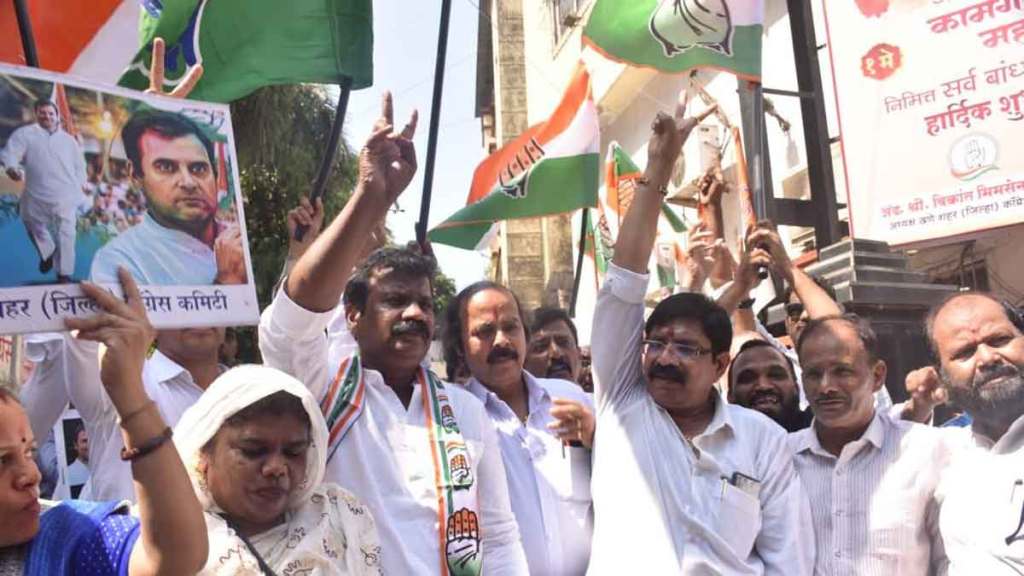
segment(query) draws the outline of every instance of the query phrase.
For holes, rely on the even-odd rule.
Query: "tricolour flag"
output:
[[[140,50],[120,81],[121,85],[142,89],[147,88],[153,38],[162,37],[167,44],[165,89],[171,89],[183,79],[188,67],[201,63],[205,73],[190,95],[194,99],[228,103],[266,85],[308,82],[338,85],[344,76],[352,78],[352,88],[363,88],[372,84],[372,0],[141,0],[143,11],[140,24]]]
[[[761,73],[761,45],[764,17],[764,0],[598,0],[583,33],[584,42],[609,58],[635,66],[652,68],[660,72],[681,73],[696,68],[711,68],[728,71],[751,80],[759,80]]]
[[[598,112],[592,96],[589,73],[581,65],[576,71],[562,100],[548,120],[531,128],[483,161],[476,169],[467,205],[430,231],[429,237],[432,242],[468,249],[479,249],[494,225],[504,220],[536,217],[568,212],[581,208],[596,206],[600,167],[599,147],[600,135]]]

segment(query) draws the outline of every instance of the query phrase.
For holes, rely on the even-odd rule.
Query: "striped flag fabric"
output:
[[[483,249],[494,226],[500,221],[557,214],[597,205],[600,167],[600,132],[597,108],[594,101],[588,71],[581,64],[576,70],[560,103],[546,121],[534,126],[487,158],[476,168],[466,206],[432,229],[428,235],[432,242],[468,249]]]
[[[634,66],[650,68],[663,73],[683,73],[695,68],[709,68],[727,71],[748,80],[759,81],[761,74],[761,49],[764,19],[764,0],[598,0],[583,33],[583,42],[608,58]]]

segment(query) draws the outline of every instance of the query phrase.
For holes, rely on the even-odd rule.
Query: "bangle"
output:
[[[127,414],[127,415],[120,419],[120,424],[122,427],[131,420],[147,410],[148,409],[156,404],[153,400],[149,400],[144,403],[138,408]]]
[[[122,447],[120,457],[122,461],[135,461],[155,451],[165,443],[172,438],[173,434],[171,427],[166,427],[161,434],[152,438],[133,448]]]
[[[737,306],[737,309],[751,309],[755,302],[755,298],[747,298],[739,303]]]
[[[650,181],[648,177],[642,175],[636,178],[637,185],[650,186]],[[668,192],[667,185],[661,185],[656,191],[663,197],[667,196]]]

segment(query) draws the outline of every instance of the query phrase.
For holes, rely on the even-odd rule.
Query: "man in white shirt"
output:
[[[25,187],[19,202],[19,213],[40,257],[39,271],[44,274],[50,271],[56,262],[59,282],[70,282],[75,269],[75,248],[78,205],[82,202],[87,186],[87,179],[84,155],[76,140],[68,133],[60,129],[59,113],[55,104],[47,99],[40,99],[34,103],[35,124],[22,127],[12,133],[0,156],[0,163],[9,178],[15,181],[25,180]],[[51,234],[50,227],[57,229],[57,241]]]
[[[1024,399],[1024,320],[1018,310],[986,293],[966,292],[953,295],[934,307],[925,323],[938,370],[930,371],[927,385],[917,387],[909,401],[927,413],[938,399],[934,387],[940,383],[947,397],[974,419],[970,428],[942,429],[960,444],[943,476],[937,492],[942,501],[939,524],[949,564],[948,573],[956,575],[1024,575]]]
[[[68,464],[66,479],[66,483],[70,489],[72,498],[77,497],[89,478],[89,443],[88,436],[84,427],[79,427],[75,430],[74,437],[74,447],[76,458]]]
[[[596,518],[589,574],[773,574],[799,575],[811,573],[814,553],[810,512],[787,449],[785,431],[762,414],[726,403],[712,385],[727,369],[732,331],[727,312],[703,295],[688,293],[675,294],[661,301],[644,325],[644,298],[649,280],[647,272],[663,195],[684,141],[711,109],[696,118],[684,118],[685,105],[678,106],[674,118],[658,113],[648,145],[648,163],[617,239],[615,253],[595,308],[592,350],[597,419],[592,488]]]
[[[343,211],[298,260],[260,321],[260,347],[265,361],[305,382],[321,401],[332,433],[325,481],[335,482],[357,495],[372,510],[380,534],[384,572],[391,574],[527,574],[527,566],[511,506],[497,433],[480,401],[458,386],[444,384],[421,366],[434,330],[432,283],[435,267],[433,259],[408,249],[387,248],[374,252],[353,272],[366,242],[415,173],[414,118],[400,133],[393,130],[391,95],[384,96],[383,112],[360,155],[357,185]],[[325,338],[325,330],[344,292],[346,322],[358,345],[358,354],[338,354],[347,344],[338,338]]]
[[[44,429],[52,424],[70,400],[81,416],[90,440],[90,478],[79,497],[90,500],[136,500],[130,464],[121,460],[120,453],[124,445],[116,411],[100,380],[98,345],[92,342],[74,339],[69,333],[31,335],[27,342],[28,355],[36,362],[36,368],[21,392],[34,429]],[[173,427],[181,416],[224,369],[218,362],[218,347],[223,340],[224,328],[191,329],[158,331],[157,346],[143,366],[143,386],[168,426]]]
[[[121,136],[136,184],[143,192],[146,199],[147,212],[141,223],[118,235],[97,252],[92,262],[91,281],[116,284],[118,267],[125,267],[141,285],[185,285],[244,284],[247,276],[240,233],[236,226],[223,227],[216,219],[218,204],[216,158],[212,141],[195,122],[179,113],[156,110],[143,110],[135,113],[123,128]]]
[[[789,435],[795,465],[812,507],[817,555],[814,573],[857,576],[921,576],[936,573],[945,563],[938,527],[939,503],[935,493],[938,480],[948,461],[948,450],[937,429],[891,418],[886,411],[875,408],[875,393],[885,385],[886,363],[879,358],[878,339],[868,323],[854,315],[814,318],[805,325],[798,346],[803,372],[803,381],[814,419],[811,427]]]
[[[489,281],[480,281],[465,288],[452,300],[446,312],[444,338],[446,347],[456,351],[472,374],[465,387],[482,402],[498,431],[508,481],[510,497],[531,573],[553,576],[585,574],[589,560],[592,519],[590,488],[591,476],[591,447],[594,423],[592,400],[573,380],[536,377],[524,369],[524,360],[527,355],[527,327],[519,301],[508,288]]]

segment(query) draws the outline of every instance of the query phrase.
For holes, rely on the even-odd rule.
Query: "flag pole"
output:
[[[589,208],[584,207],[581,216],[581,223],[579,248],[574,279],[573,288],[569,311],[569,316],[575,318],[576,307],[581,279],[585,248],[586,248],[586,238],[589,231],[589,221],[588,223]],[[598,241],[595,234],[595,242]]]
[[[422,246],[426,240],[426,236],[431,198],[436,151],[445,67],[451,6],[451,0],[443,0],[442,3],[435,68],[433,93],[429,129],[427,154],[424,175],[424,187],[421,199],[420,212],[416,227],[416,235],[418,243]]]
[[[346,75],[342,77],[339,85],[340,91],[334,120],[329,138],[328,145],[323,157],[316,180],[309,196],[311,204],[315,204],[317,199],[322,198],[325,192],[327,182],[332,172],[340,141],[341,134],[348,105],[352,82],[352,78]],[[296,227],[294,234],[295,240],[301,241],[307,231],[307,227],[301,224]]]
[[[18,25],[24,54],[28,65],[34,67],[39,67],[38,57],[31,24],[31,20],[25,0],[14,0]]]

